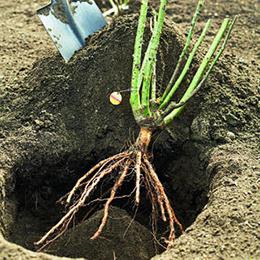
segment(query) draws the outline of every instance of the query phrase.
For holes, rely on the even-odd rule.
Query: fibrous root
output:
[[[69,205],[68,210],[64,217],[43,236],[39,241],[35,243],[41,250],[61,236],[69,227],[77,212],[85,206],[93,192],[100,184],[104,179],[113,174],[118,175],[108,197],[104,205],[104,213],[99,227],[95,233],[91,238],[93,240],[98,238],[102,232],[107,222],[109,214],[109,209],[111,204],[114,200],[119,188],[122,186],[127,176],[135,174],[135,186],[134,190],[135,194],[135,202],[138,207],[140,200],[141,183],[144,182],[146,189],[151,201],[153,211],[158,207],[160,210],[160,214],[163,221],[168,223],[170,229],[167,241],[167,245],[171,245],[175,238],[175,229],[174,225],[177,224],[182,232],[183,227],[176,217],[173,209],[164,188],[157,175],[149,159],[149,156],[147,150],[152,135],[147,131],[141,132],[135,145],[131,147],[128,151],[123,152],[108,158],[98,163],[79,179],[73,189],[61,199],[67,205]]]

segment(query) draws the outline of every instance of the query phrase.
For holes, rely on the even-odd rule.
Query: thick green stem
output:
[[[180,101],[180,102],[184,102],[191,96],[193,92],[199,84],[199,82],[203,76],[203,75],[205,71],[208,66],[211,59],[219,45],[226,31],[228,30],[228,34],[224,43],[225,45],[227,41],[227,38],[230,34],[234,21],[231,24],[230,21],[227,17],[223,22],[215,38],[203,60],[193,79],[184,95]],[[175,109],[168,115],[164,118],[164,124],[167,125],[172,122],[174,118],[178,116],[183,109],[185,107],[183,106],[176,109]],[[218,59],[220,56],[223,50],[219,50],[222,51],[217,55],[213,62],[213,66],[217,62],[216,58]],[[210,66],[210,70],[214,68]]]
[[[156,62],[154,65],[152,79],[152,87],[151,94],[151,98],[154,103],[156,102],[156,89],[157,85],[156,78]]]
[[[138,82],[142,84],[142,96],[141,103],[144,110],[143,111],[144,116],[146,117],[151,115],[150,108],[150,98],[151,86],[152,76],[154,68],[156,61],[156,57],[158,50],[161,35],[166,13],[165,11],[168,0],[161,0],[157,21],[156,21],[154,30],[146,52],[145,55],[142,68],[141,75],[142,79],[138,80],[140,81]]]
[[[191,40],[192,40],[197,21],[198,18],[205,1],[206,0],[199,0],[197,5],[196,10],[193,17],[191,22],[191,26],[187,37],[185,45],[180,56],[179,57],[177,64],[170,80],[160,100],[160,103],[162,103],[171,89],[173,85],[177,78],[177,75],[179,71],[180,67],[184,60],[186,54],[189,48]]]
[[[209,28],[211,24],[211,20],[208,20],[198,40],[194,46],[182,71],[178,79],[162,103],[159,108],[162,109],[169,104],[170,101],[174,94],[177,90],[182,82],[184,78],[188,72],[191,64],[195,55],[196,51],[203,41]]]
[[[131,92],[130,101],[134,116],[138,117],[140,112],[141,106],[140,95],[138,85],[138,79],[140,75],[141,62],[141,58],[143,41],[143,37],[144,33],[147,14],[148,6],[148,0],[142,0],[142,4],[139,19],[134,48],[133,65],[132,73]]]

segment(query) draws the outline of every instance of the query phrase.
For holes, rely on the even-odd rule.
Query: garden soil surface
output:
[[[35,13],[38,8],[46,4],[44,0],[0,1],[0,183],[0,259],[61,259],[61,257],[93,259],[201,259],[259,259],[260,255],[259,132],[259,50],[260,18],[257,10],[259,3],[253,0],[207,1],[199,23],[198,35],[207,18],[214,18],[214,25],[185,82],[187,82],[197,66],[207,44],[212,40],[223,18],[227,16],[239,15],[232,37],[224,54],[205,86],[184,111],[182,117],[175,121],[170,128],[154,136],[153,144],[154,164],[178,217],[185,227],[185,233],[180,234],[170,249],[165,250],[162,244],[168,230],[159,220],[156,240],[151,224],[150,205],[144,193],[140,207],[137,211],[132,200],[117,200],[112,207],[108,224],[98,241],[88,240],[98,226],[102,213],[102,207],[95,208],[88,218],[72,228],[43,252],[37,253],[34,244],[64,213],[64,208],[55,201],[70,190],[77,179],[97,162],[126,148],[136,138],[138,131],[129,106],[129,94],[133,47],[138,15],[138,1],[125,14],[113,20],[100,32],[87,39],[86,47],[81,50],[66,65],[57,52]],[[167,10],[167,21],[161,41],[157,67],[158,89],[162,90],[170,76],[184,42],[184,37],[197,1],[187,0],[170,1]],[[122,90],[123,103],[115,108],[109,102],[110,92]],[[113,177],[94,193],[99,197],[113,181]],[[131,181],[120,189],[120,193],[129,194],[132,189]],[[99,0],[99,4],[105,11],[108,2]],[[153,0],[152,5],[158,8],[158,1]],[[146,44],[150,33],[147,27]]]

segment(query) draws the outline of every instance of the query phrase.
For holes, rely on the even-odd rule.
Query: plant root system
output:
[[[143,184],[150,199],[152,207],[152,212],[153,226],[158,215],[157,207],[160,209],[160,215],[163,221],[168,223],[170,229],[168,237],[166,240],[167,246],[171,245],[175,238],[175,223],[179,226],[180,230],[183,231],[183,227],[176,217],[173,209],[162,184],[159,179],[150,160],[151,156],[148,152],[148,147],[151,140],[152,132],[150,129],[141,128],[139,136],[135,144],[130,147],[127,151],[118,154],[101,161],[92,168],[83,176],[78,180],[76,184],[70,192],[59,200],[68,206],[68,210],[64,217],[43,236],[39,241],[35,243],[41,250],[65,233],[72,221],[78,211],[89,203],[90,197],[92,193],[100,184],[103,180],[113,174],[117,174],[118,175],[111,190],[105,193],[106,194],[110,192],[110,196],[105,199],[103,218],[99,227],[95,233],[91,238],[93,240],[99,237],[107,222],[109,214],[109,207],[116,197],[117,190],[121,187],[128,176],[132,177],[135,176],[135,186],[130,195],[135,193],[135,203],[137,207],[140,202],[140,191]],[[91,203],[103,201],[103,198],[99,198],[90,202]],[[126,196],[118,197],[119,199]]]

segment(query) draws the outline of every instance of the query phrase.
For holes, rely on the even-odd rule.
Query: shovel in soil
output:
[[[50,4],[36,11],[43,24],[53,41],[55,45],[59,51],[66,62],[72,57],[74,53],[85,45],[85,39],[90,35],[99,30],[107,24],[100,10],[96,4],[93,0],[52,0]]]

